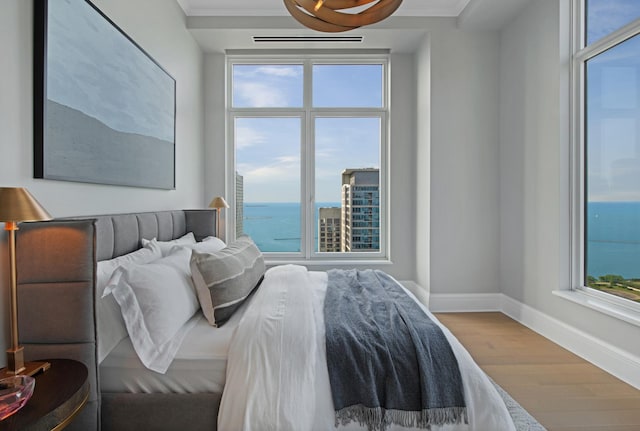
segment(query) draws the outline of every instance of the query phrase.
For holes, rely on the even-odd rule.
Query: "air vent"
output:
[[[363,41],[363,36],[342,36],[339,35],[335,36],[252,36],[255,43],[272,42],[311,42],[342,42],[359,43]]]

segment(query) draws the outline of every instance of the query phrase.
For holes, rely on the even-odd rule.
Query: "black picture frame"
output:
[[[89,0],[34,0],[34,178],[175,190],[176,80],[143,49]]]

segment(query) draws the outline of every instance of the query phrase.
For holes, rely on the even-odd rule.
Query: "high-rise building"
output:
[[[341,252],[341,215],[342,211],[340,207],[319,207],[318,224],[318,252]]]
[[[236,233],[236,237],[242,236],[243,232],[244,205],[243,190],[243,176],[235,172],[235,195]]]
[[[379,251],[380,245],[379,168],[366,168],[364,169],[345,169],[342,174],[341,252],[362,251]]]

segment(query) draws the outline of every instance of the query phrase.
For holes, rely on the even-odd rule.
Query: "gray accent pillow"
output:
[[[210,324],[217,327],[225,323],[260,283],[265,271],[265,264],[262,254],[249,236],[243,236],[220,251],[211,253],[203,253],[193,250],[190,263],[192,272],[192,276],[203,313]]]

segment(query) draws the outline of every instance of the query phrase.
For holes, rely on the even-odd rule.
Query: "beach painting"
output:
[[[175,80],[152,58],[88,0],[46,0],[35,2],[34,115],[34,174],[36,178],[164,189],[175,189]]]

